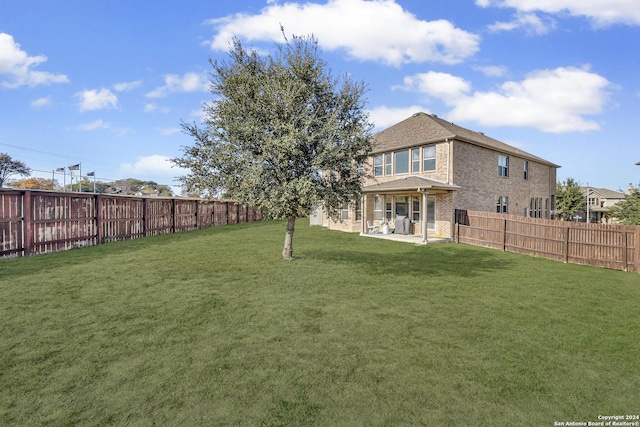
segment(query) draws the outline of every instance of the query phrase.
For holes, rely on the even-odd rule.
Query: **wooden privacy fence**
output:
[[[511,215],[461,210],[456,210],[454,238],[456,242],[488,247],[521,254],[528,254],[564,262],[594,266],[619,270],[640,272],[640,227],[603,224],[592,224],[530,218]]]
[[[29,190],[0,190],[0,257],[31,255],[99,244],[112,241],[132,239],[222,225],[257,221],[263,219],[260,214],[233,201],[209,201],[194,199],[119,196],[87,193],[65,193]]]

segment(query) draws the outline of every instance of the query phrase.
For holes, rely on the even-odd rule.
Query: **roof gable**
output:
[[[587,194],[588,191],[591,194],[595,193],[602,198],[607,199],[625,199],[626,195],[624,193],[607,189],[605,188],[601,188],[589,187],[581,186],[580,188],[583,194]]]
[[[372,136],[374,153],[389,151],[448,140],[457,140],[535,161],[554,167],[560,166],[487,136],[482,133],[469,130],[432,115],[420,112]]]

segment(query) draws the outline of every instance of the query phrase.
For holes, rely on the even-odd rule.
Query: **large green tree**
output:
[[[558,219],[567,221],[571,221],[578,211],[586,208],[586,196],[582,191],[578,182],[572,178],[568,178],[561,183],[557,183],[556,194],[556,206]]]
[[[24,162],[12,159],[8,154],[4,153],[0,153],[0,189],[8,177],[15,175],[25,176],[29,176],[31,171]]]
[[[625,199],[617,203],[609,209],[609,217],[613,218],[621,224],[628,225],[640,225],[640,188],[635,188],[625,195]]]
[[[342,205],[360,198],[364,163],[371,153],[370,134],[372,127],[364,107],[365,85],[348,77],[334,78],[326,62],[321,59],[317,40],[311,36],[286,39],[273,54],[261,55],[254,50],[247,50],[236,37],[233,41],[226,61],[210,61],[213,68],[210,87],[215,99],[205,107],[205,128],[183,122],[183,129],[195,138],[195,144],[184,149],[184,157],[172,160],[179,166],[189,169],[190,173],[181,178],[187,190],[210,195],[223,194],[258,210],[273,218],[287,218],[283,258],[291,260],[293,253],[292,244],[296,218],[308,214],[315,208],[322,205],[325,211],[336,218]]]

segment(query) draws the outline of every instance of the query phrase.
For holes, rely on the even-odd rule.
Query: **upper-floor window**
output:
[[[528,161],[524,161],[524,179],[527,180],[529,179],[529,163]]]
[[[509,160],[508,156],[500,155],[498,157],[498,174],[499,176],[508,177],[508,166]]]
[[[434,144],[429,146],[423,147],[423,171],[431,171],[436,169],[436,148]]]
[[[413,149],[411,150],[412,162],[412,173],[416,173],[420,172],[420,150],[418,147],[417,149]]]
[[[385,156],[385,175],[392,175],[392,154],[390,153],[386,153]]]
[[[382,176],[383,174],[383,158],[382,154],[378,154],[380,155],[375,155],[374,160],[374,176]]]
[[[408,149],[403,151],[394,152],[395,156],[395,174],[404,174],[409,172],[409,153]]]

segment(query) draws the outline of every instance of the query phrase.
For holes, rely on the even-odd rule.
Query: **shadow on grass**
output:
[[[392,274],[397,273],[420,276],[445,276],[472,277],[482,273],[495,272],[511,268],[515,263],[500,252],[482,248],[468,247],[451,244],[441,244],[428,246],[401,248],[396,243],[394,252],[388,248],[378,251],[371,251],[335,248],[330,250],[326,249],[305,249],[304,254],[304,259],[313,259],[337,265],[355,266],[372,274]]]

